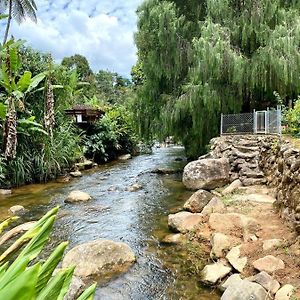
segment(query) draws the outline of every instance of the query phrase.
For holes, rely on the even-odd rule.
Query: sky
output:
[[[15,38],[21,38],[26,40],[28,44],[34,48],[44,52],[51,53],[58,63],[66,56],[70,56],[74,54],[80,54],[86,56],[92,69],[96,71],[103,69],[117,72],[122,75],[129,77],[131,67],[136,61],[136,49],[134,43],[133,33],[136,29],[136,9],[143,0],[124,0],[126,1],[114,0],[35,0],[38,8],[37,15],[38,19],[37,24],[28,19],[19,25],[15,22],[12,24],[11,33]]]

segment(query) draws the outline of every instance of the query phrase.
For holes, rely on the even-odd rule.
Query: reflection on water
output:
[[[183,157],[183,149],[178,147],[157,149],[152,155],[143,155],[126,162],[116,162],[102,166],[86,173],[84,177],[77,179],[68,184],[54,183],[27,186],[14,190],[11,196],[3,196],[0,200],[1,213],[0,218],[6,218],[9,207],[17,204],[22,205],[29,209],[29,213],[23,218],[27,221],[38,218],[52,207],[57,205],[61,206],[52,239],[47,247],[46,252],[60,241],[70,240],[70,248],[80,243],[100,238],[104,238],[125,242],[132,247],[138,258],[137,263],[126,273],[101,286],[97,290],[96,299],[106,300],[127,299],[220,299],[218,295],[200,287],[198,275],[194,275],[186,266],[190,253],[185,248],[172,246],[162,246],[159,242],[163,236],[169,233],[167,226],[167,215],[177,207],[181,207],[190,194],[184,189],[179,175],[169,175],[163,176],[149,173],[150,170],[160,167],[172,167],[177,168],[183,166],[185,162],[175,161],[175,157]],[[91,202],[76,204],[65,204],[64,199],[71,190],[79,190],[89,193],[93,198]],[[143,185],[143,189],[134,193],[126,191],[127,186],[137,182]],[[201,254],[197,263],[201,264]]]

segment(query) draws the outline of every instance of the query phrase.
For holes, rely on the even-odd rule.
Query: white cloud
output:
[[[27,20],[20,25],[13,23],[11,33],[14,37],[25,39],[34,48],[46,52],[51,52],[56,60],[60,61],[63,57],[72,55],[77,53],[86,56],[89,61],[92,68],[96,71],[100,69],[108,69],[124,75],[129,75],[131,67],[136,62],[136,50],[134,45],[133,36],[136,26],[136,18],[135,11],[142,0],[131,0],[120,4],[120,1],[114,0],[92,0],[88,1],[72,0],[36,0],[38,8],[38,23]]]

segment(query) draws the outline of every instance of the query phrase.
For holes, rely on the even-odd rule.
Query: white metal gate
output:
[[[278,106],[277,109],[269,109],[262,111],[253,111],[253,113],[249,113],[233,114],[226,115],[222,114],[221,119],[221,134],[245,134],[249,133],[256,134],[281,134],[281,110]]]

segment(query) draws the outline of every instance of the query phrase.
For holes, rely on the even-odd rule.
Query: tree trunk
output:
[[[45,101],[45,105],[44,120],[45,127],[48,133],[51,138],[53,137],[53,130],[55,123],[54,101],[53,86],[50,78],[48,78],[46,85]]]
[[[14,104],[14,98],[10,96],[8,100],[8,109],[6,117],[5,128],[5,133],[4,137],[5,143],[5,158],[8,159],[13,159],[16,157],[17,145],[17,119],[16,112]]]
[[[9,4],[8,17],[5,33],[3,42],[3,46],[6,43],[8,36],[10,28],[12,17],[12,0],[9,0]]]

